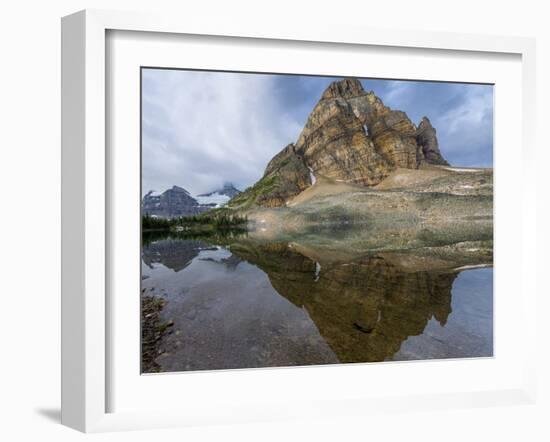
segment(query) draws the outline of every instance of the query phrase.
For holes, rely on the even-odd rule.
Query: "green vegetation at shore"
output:
[[[142,231],[168,231],[197,233],[206,232],[214,232],[228,230],[246,230],[248,222],[248,217],[237,214],[233,214],[229,213],[225,210],[213,210],[203,214],[169,219],[153,217],[148,214],[142,215]]]

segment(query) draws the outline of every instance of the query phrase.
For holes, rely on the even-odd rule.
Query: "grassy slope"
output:
[[[274,175],[269,175],[262,178],[251,187],[248,188],[244,191],[230,200],[227,207],[234,210],[246,211],[254,207],[256,202],[260,196],[268,194],[275,190],[278,184],[278,177]]]

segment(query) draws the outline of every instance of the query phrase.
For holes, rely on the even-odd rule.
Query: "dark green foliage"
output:
[[[203,214],[190,216],[167,219],[152,217],[148,214],[142,216],[142,231],[163,230],[175,230],[179,229],[201,231],[210,230],[220,230],[238,228],[245,228],[248,223],[248,217],[237,214],[233,214],[226,210],[213,210]]]
[[[156,241],[169,239],[172,240],[196,240],[217,245],[222,245],[229,244],[238,238],[248,238],[248,229],[241,227],[233,227],[220,230],[187,230],[183,231],[165,230],[156,230],[144,231],[142,234],[142,246],[145,247]]]
[[[152,217],[147,213],[142,216],[142,230],[161,230],[170,228],[170,220],[162,218]]]

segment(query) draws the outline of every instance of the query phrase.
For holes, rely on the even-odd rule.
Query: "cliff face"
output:
[[[366,131],[362,122],[356,115],[350,103],[342,97],[335,98],[323,98],[316,106],[310,116],[296,144],[296,151],[303,157],[306,164],[314,173],[330,178],[352,183],[366,185],[372,185],[377,183],[393,170],[393,166],[376,148]]]
[[[415,168],[419,167],[418,150],[415,139],[416,128],[404,112],[391,110],[372,92],[366,92],[359,81],[355,79],[345,79],[339,82],[332,83],[324,93],[318,106],[328,105],[335,100],[345,103],[361,126],[365,134],[371,142],[368,151],[367,157],[379,156],[383,158],[384,162],[378,175],[368,174],[363,175],[364,184],[378,184],[394,167]],[[315,119],[315,109],[310,116],[310,120]]]
[[[421,164],[448,165],[440,153],[435,130],[427,118],[423,118],[418,129],[405,112],[390,109],[372,92],[365,91],[359,81],[353,78],[331,83],[311,113],[296,143],[286,147],[270,161],[261,180],[231,202],[230,206],[236,208],[247,208],[252,206],[269,207],[285,206],[289,199],[315,183],[316,175],[342,182],[367,186],[375,186],[397,168],[417,169]]]
[[[428,164],[444,165],[449,166],[449,164],[442,156],[439,149],[439,146],[436,134],[436,129],[432,126],[430,121],[427,117],[423,117],[418,127],[416,139],[418,144],[421,148],[424,159]]]

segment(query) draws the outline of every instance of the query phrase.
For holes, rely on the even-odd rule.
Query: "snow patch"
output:
[[[475,265],[466,265],[459,267],[454,268],[453,270],[455,271],[459,271],[472,269],[483,268],[491,267],[491,265],[489,264],[479,264]]]
[[[475,172],[479,172],[485,170],[483,169],[465,168],[446,167],[442,167],[443,169],[456,172],[471,172],[469,173]]]
[[[308,166],[308,167],[310,174],[310,178],[313,186],[314,185],[315,185],[317,181],[312,168]]]
[[[230,196],[224,195],[216,192],[212,194],[207,196],[196,196],[195,198],[201,205],[214,204],[216,208],[224,206],[230,200]]]

